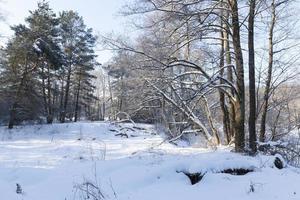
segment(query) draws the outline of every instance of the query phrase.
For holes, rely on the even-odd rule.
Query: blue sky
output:
[[[98,32],[102,34],[113,32],[118,33],[126,32],[126,20],[117,13],[122,9],[122,6],[129,0],[48,0],[51,7],[57,12],[64,10],[73,10],[78,11],[85,21],[88,26],[93,28],[95,32]],[[0,4],[2,11],[6,17],[6,21],[4,25],[1,25],[1,35],[5,36],[3,40],[11,35],[12,33],[9,29],[9,25],[17,24],[24,22],[24,18],[29,14],[28,10],[34,10],[37,6],[38,0],[2,0],[1,4]],[[105,62],[111,57],[111,53],[107,51],[98,51],[99,58],[99,62]]]

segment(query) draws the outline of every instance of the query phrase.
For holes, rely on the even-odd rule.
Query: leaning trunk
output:
[[[269,97],[271,88],[271,83],[273,67],[273,58],[274,54],[273,49],[273,35],[276,18],[276,12],[275,4],[274,0],[273,0],[272,5],[272,19],[269,32],[269,39],[268,37],[269,45],[269,56],[268,67],[268,71],[265,89],[264,92],[263,103],[263,107],[261,119],[260,136],[259,138],[261,142],[265,142],[266,122],[267,114],[269,101]]]

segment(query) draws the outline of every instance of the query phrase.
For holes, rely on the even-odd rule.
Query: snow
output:
[[[275,168],[273,162],[276,157],[259,155],[252,157],[231,153],[229,147],[220,147],[216,150],[205,149],[190,147],[180,147],[164,142],[164,138],[157,133],[153,126],[142,124],[117,124],[105,122],[83,122],[79,123],[45,125],[23,126],[10,130],[0,126],[0,200],[75,200],[84,199],[85,194],[78,188],[84,188],[83,182],[90,182],[96,185],[106,199],[130,200],[148,200],[215,199],[242,200],[254,199],[263,200],[276,199],[285,200],[300,199],[300,189],[297,184],[300,180],[300,170],[289,166],[281,170]],[[200,172],[205,175],[199,183],[192,186],[188,177],[180,172],[187,172],[191,173]],[[222,173],[223,169],[237,169],[240,168],[250,169],[255,171],[240,176]],[[16,194],[17,182],[22,187],[22,194]],[[114,135],[119,133],[128,134],[128,138]]]

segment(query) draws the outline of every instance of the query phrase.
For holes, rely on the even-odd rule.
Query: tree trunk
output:
[[[59,119],[61,123],[63,119],[62,118],[63,105],[64,95],[64,80],[62,80],[61,83],[60,99],[60,112],[59,115],[60,113]]]
[[[224,46],[226,62],[227,70],[227,80],[232,83],[234,82],[233,77],[232,59],[231,58],[230,44],[229,29],[230,31],[228,24],[229,22],[228,17],[228,12],[225,12],[225,18],[227,22],[225,23],[224,24],[224,33],[223,31],[224,37]],[[228,111],[229,119],[229,132],[230,142],[232,141],[235,135],[234,123],[235,117],[235,112],[234,103],[233,105],[232,101],[229,101],[229,107]],[[233,95],[234,97],[235,94],[233,89],[231,89],[231,95]]]
[[[255,62],[254,41],[254,30],[255,8],[256,4],[255,0],[249,0],[250,6],[249,16],[248,21],[248,50],[249,54],[248,59],[249,59],[248,63],[249,65],[249,119],[248,123],[249,127],[249,146],[253,154],[257,152],[257,148],[256,141],[257,143],[256,134],[256,96],[255,75]]]
[[[214,125],[213,120],[209,106],[208,102],[206,98],[204,98],[204,102],[206,110],[207,120],[208,118],[209,125],[212,131],[216,141],[217,142],[215,142],[218,146],[221,142],[217,129]]]
[[[103,98],[102,102],[103,100],[102,105],[102,115],[101,120],[105,121],[104,120],[106,115],[106,102],[105,104],[106,100],[106,92],[105,81],[106,83],[105,78],[105,76],[103,76],[103,83],[102,90],[103,94]]]
[[[48,64],[47,69],[47,89],[48,95],[47,93],[48,98],[47,100],[48,106],[47,121],[48,124],[51,124],[53,121],[53,109],[52,105],[51,92],[51,76],[50,67]]]
[[[46,89],[45,78],[45,74],[44,67],[42,64],[42,85],[43,101],[45,114],[47,117],[48,113],[48,107],[47,100]]]
[[[10,110],[10,115],[8,127],[9,129],[13,129],[13,127],[15,123],[16,114],[16,110],[17,102],[14,102]]]
[[[65,95],[63,109],[61,115],[61,123],[64,123],[65,122],[66,114],[67,107],[68,105],[70,85],[71,73],[71,66],[69,66],[67,74],[67,78],[65,90]]]
[[[230,124],[228,109],[225,102],[225,94],[220,89],[219,92],[219,98],[222,115],[223,126],[223,130],[225,137],[226,135],[226,140],[227,144],[229,144],[231,140],[230,131],[230,127],[229,122]],[[220,60],[220,74],[219,72],[220,77],[223,77],[224,75],[224,55],[225,51],[224,49],[225,43],[224,32],[223,30],[220,32],[222,40],[221,41]],[[225,83],[224,82],[221,78],[220,83],[221,84]],[[223,23],[220,24],[223,26]],[[220,144],[220,141],[219,142]]]
[[[263,103],[263,107],[261,119],[261,123],[259,140],[262,142],[266,141],[265,140],[266,125],[266,121],[268,108],[269,99],[272,76],[273,66],[273,58],[274,54],[273,49],[273,36],[274,28],[276,20],[276,8],[274,0],[272,2],[271,9],[272,7],[272,16],[271,23],[269,31],[269,39],[268,37],[269,45],[269,56],[268,67],[268,71],[265,89],[264,92]]]
[[[244,128],[245,116],[245,93],[244,78],[244,74],[243,57],[240,39],[240,27],[239,20],[238,5],[237,0],[230,0],[231,11],[232,19],[232,33],[233,45],[235,54],[235,58],[237,78],[236,82],[237,88],[237,100],[235,104],[235,119],[234,123],[235,133],[235,151],[238,152],[242,152],[244,151],[245,141],[245,132]]]
[[[78,82],[78,86],[76,95],[75,108],[74,118],[74,122],[77,122],[78,118],[79,106],[79,98],[80,94],[81,82],[81,78],[79,78]]]

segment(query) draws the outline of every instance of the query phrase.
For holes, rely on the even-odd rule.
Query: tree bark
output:
[[[227,106],[225,102],[225,96],[224,92],[220,91],[219,92],[219,98],[222,115],[223,126],[223,130],[225,137],[226,135],[226,140],[227,144],[229,144],[231,140],[230,131],[230,122],[228,110]],[[222,78],[224,75],[224,59],[225,49],[224,51],[225,41],[224,33],[223,29],[220,33],[222,39],[221,41],[220,60],[220,67],[219,65],[220,70],[219,74]],[[221,78],[220,82],[220,84],[224,84],[224,82]],[[221,21],[221,26],[223,26],[223,24]],[[219,142],[220,144],[220,141]]]
[[[232,83],[234,82],[233,77],[232,58],[231,60],[230,44],[229,29],[228,22],[229,24],[228,15],[228,11],[227,13],[226,11],[225,16],[227,22],[228,23],[224,24],[224,33],[223,31],[224,37],[224,46],[225,54],[227,69],[227,80]],[[229,127],[229,131],[230,143],[232,140],[235,135],[234,125],[235,115],[235,110],[234,105],[231,100],[230,102],[229,100],[229,107],[228,111],[229,115],[229,122],[230,120]],[[233,88],[230,93],[234,96],[234,93]]]
[[[235,58],[237,78],[236,82],[237,88],[237,100],[235,104],[235,118],[234,122],[235,134],[235,151],[238,152],[242,152],[244,151],[245,141],[245,132],[244,128],[245,116],[245,93],[244,78],[244,74],[243,57],[240,39],[240,33],[239,14],[238,9],[239,11],[237,0],[230,0],[229,2],[231,7],[232,23],[232,33],[233,45],[235,54]]]
[[[256,96],[255,75],[255,61],[254,40],[254,27],[255,13],[256,1],[254,0],[249,0],[250,6],[249,16],[248,21],[248,50],[249,56],[248,54],[249,76],[249,118],[248,122],[249,134],[249,146],[253,154],[257,152],[257,148],[256,141],[257,143],[256,134]]]

